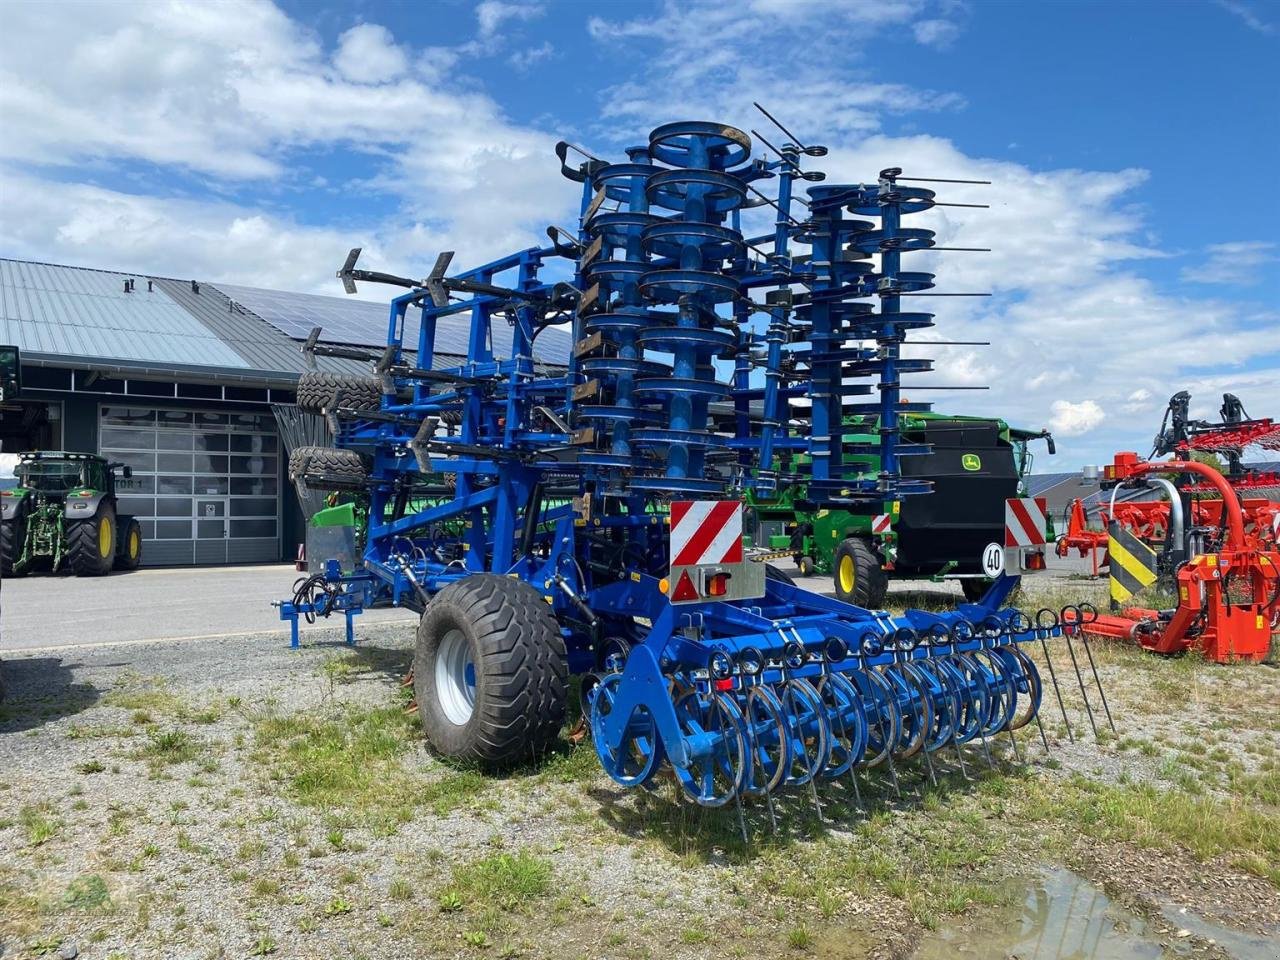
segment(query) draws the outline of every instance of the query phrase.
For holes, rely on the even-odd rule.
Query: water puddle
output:
[[[1184,908],[1180,908],[1173,905],[1163,905],[1160,912],[1169,923],[1205,940],[1212,941],[1237,960],[1273,960],[1280,955],[1280,929],[1275,929],[1263,934],[1253,933],[1232,929],[1201,917]]]
[[[1180,951],[1167,951],[1148,933],[1146,921],[1116,904],[1099,889],[1068,869],[1048,869],[1041,884],[1031,890],[1021,908],[976,918],[960,916],[924,936],[912,960],[945,960],[960,957],[988,960],[1015,958],[1019,960],[1150,960],[1178,956]]]

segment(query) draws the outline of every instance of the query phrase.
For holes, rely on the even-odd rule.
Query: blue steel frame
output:
[[[484,572],[517,577],[542,592],[562,626],[572,673],[623,670],[612,709],[595,732],[603,757],[635,738],[634,711],[647,711],[673,764],[687,764],[710,742],[683,729],[667,688],[673,678],[704,688],[720,663],[760,655],[765,683],[1001,647],[1057,635],[1057,624],[1039,628],[1003,604],[1017,579],[999,579],[984,600],[949,613],[868,611],[772,579],[760,601],[672,606],[659,585],[668,565],[666,499],[736,496],[749,487],[766,492],[793,480],[805,482],[815,502],[877,510],[884,501],[929,491],[926,485],[900,477],[898,459],[923,450],[901,444],[894,428],[900,412],[928,407],[900,401],[901,376],[931,368],[930,361],[899,357],[908,331],[932,326],[931,314],[902,311],[900,297],[933,286],[932,274],[901,270],[902,253],[932,247],[932,231],[901,226],[903,217],[932,207],[932,191],[901,186],[887,170],[876,184],[811,186],[807,202],[794,197],[802,150],[788,143],[777,160],[752,159],[746,135],[716,123],[676,123],[660,127],[622,163],[589,162],[566,174],[584,185],[571,288],[540,278],[549,261],[567,256],[563,246],[526,249],[448,278],[490,290],[441,304],[424,283],[391,301],[387,342],[401,371],[376,416],[342,416],[336,445],[366,454],[372,462],[368,530],[361,572],[329,576],[338,599],[326,602],[348,620],[375,599],[416,606],[454,580]],[[879,476],[861,476],[845,466],[844,416],[854,411],[880,414]],[[740,226],[751,183],[778,180],[774,232],[745,239]],[[469,354],[459,367],[434,369],[438,320],[461,312],[470,318]],[[453,499],[409,514],[398,508],[404,485],[425,472],[453,483]],[[533,347],[542,328],[569,324],[578,348],[555,369],[535,359]],[[813,402],[810,434],[797,436],[788,426],[787,401],[803,395]],[[418,343],[403,343],[405,312],[413,305],[423,309]],[[456,423],[456,432],[421,444],[423,422]],[[494,355],[494,324],[510,325],[511,353]],[[732,430],[713,426],[711,404],[730,403]],[[286,603],[280,608],[297,644],[297,616],[307,608]],[[718,381],[715,360],[732,360],[731,382]],[[808,468],[786,459],[785,453],[809,455]],[[762,304],[751,296],[761,288],[773,291]],[[763,332],[750,328],[756,314],[765,317]]]

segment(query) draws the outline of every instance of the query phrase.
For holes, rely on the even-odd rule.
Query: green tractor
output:
[[[921,412],[901,415],[899,426],[904,443],[926,445],[928,453],[901,457],[902,476],[931,481],[933,493],[884,503],[866,513],[821,509],[806,501],[804,486],[784,487],[774,499],[749,498],[748,533],[756,543],[793,556],[801,575],[832,575],[837,598],[866,607],[881,607],[891,579],[958,579],[967,599],[978,600],[990,585],[992,568],[983,564],[988,545],[1004,543],[1005,500],[1027,495],[1023,480],[1034,460],[1028,443],[1043,438],[1051,455],[1055,448],[1050,433],[1019,430],[998,419]],[[879,417],[858,415],[845,421],[858,432],[845,436],[849,444],[866,448],[879,441]],[[875,455],[847,453],[844,460],[873,478],[880,469]]]
[[[102,576],[113,569],[134,570],[140,565],[142,544],[141,527],[135,518],[117,513],[116,481],[131,477],[131,468],[91,454],[52,451],[21,454],[15,472],[17,486],[0,491],[0,574],[19,577],[37,564],[58,572],[64,564],[78,576]]]

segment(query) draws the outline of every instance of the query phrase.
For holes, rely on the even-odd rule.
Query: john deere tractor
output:
[[[0,572],[5,576],[19,576],[36,566],[60,570],[64,564],[78,576],[101,576],[114,569],[133,570],[141,563],[142,531],[135,517],[117,514],[116,480],[130,478],[131,468],[94,455],[64,452],[21,453],[15,472],[18,486],[0,491]]]

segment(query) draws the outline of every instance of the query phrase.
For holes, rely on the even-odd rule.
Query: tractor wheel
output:
[[[118,570],[131,571],[137,569],[140,564],[142,545],[142,534],[139,522],[133,517],[120,516],[118,520],[120,538],[117,547],[116,557],[114,566]]]
[[[360,411],[376,411],[380,408],[381,382],[375,378],[343,375],[325,372],[306,372],[301,375],[296,392],[296,405],[304,411],[319,413],[331,405],[336,393],[340,392],[339,402],[341,406]]]
[[[369,478],[364,459],[352,450],[313,446],[302,446],[294,449],[289,457],[289,475],[291,482],[300,480],[313,489],[339,491],[364,489]]]
[[[29,507],[25,498],[19,504],[12,519],[0,521],[0,575],[7,577],[21,576],[25,573],[26,567],[16,572],[14,566],[24,547],[27,533]]]
[[[477,762],[488,768],[503,768],[544,753],[555,742],[565,718],[568,670],[565,643],[549,606],[536,590],[522,581],[492,574],[475,574],[446,586],[428,604],[418,627],[413,674],[416,700],[427,738],[443,756]]]
[[[864,608],[877,609],[881,607],[887,592],[888,579],[881,567],[881,561],[864,538],[850,537],[842,541],[835,552],[834,561],[834,578],[835,592],[838,599]]]
[[[66,530],[68,565],[77,576],[98,576],[107,574],[112,569],[116,554],[117,519],[114,507],[103,501],[93,517],[68,524]]]

